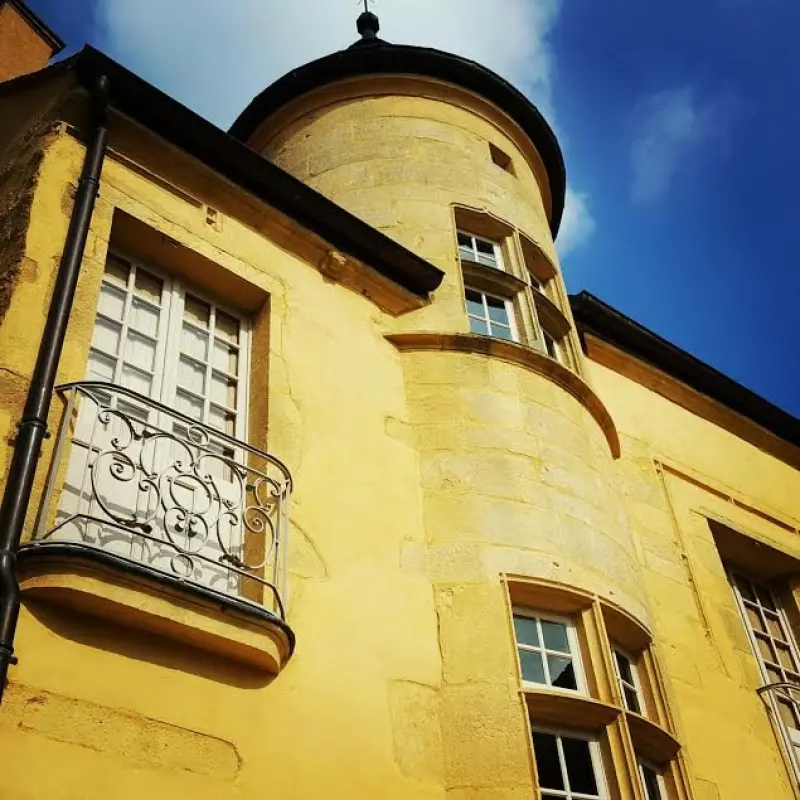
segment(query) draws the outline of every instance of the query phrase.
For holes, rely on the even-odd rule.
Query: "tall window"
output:
[[[501,247],[498,242],[459,230],[457,234],[459,257],[461,261],[471,262],[499,269],[504,269]]]
[[[556,617],[546,616],[520,609],[514,609],[514,625],[523,682],[539,684],[555,688],[577,691],[584,688],[574,627],[570,620]]]
[[[613,652],[615,670],[624,704],[627,709],[636,713],[643,713],[643,708],[636,665],[634,659],[622,651],[615,648]]]
[[[513,341],[518,340],[513,305],[510,300],[488,294],[482,291],[466,288],[465,293],[466,303],[471,332],[479,334],[492,336]]]
[[[540,790],[541,800],[601,800],[607,796],[603,778],[598,745],[594,739],[573,734],[554,733],[543,731],[534,731],[532,736]]]
[[[230,435],[243,438],[245,434],[246,371],[248,363],[248,340],[246,326],[242,320],[187,289],[176,279],[171,279],[133,261],[110,253],[106,265],[88,364],[89,378],[117,384],[175,408],[190,417]]]
[[[646,762],[640,760],[639,769],[645,800],[667,800],[667,795],[662,774],[658,769]]]

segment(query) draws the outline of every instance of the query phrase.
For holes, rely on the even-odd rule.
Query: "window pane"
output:
[[[531,645],[535,646],[539,646],[539,639],[536,621],[530,618],[514,615],[514,625],[516,640],[519,643]]]
[[[524,681],[545,685],[546,681],[543,664],[543,658],[541,653],[519,649],[522,676]]]
[[[779,663],[782,666],[787,669],[794,670],[796,667],[791,651],[788,647],[781,645],[776,645]]]
[[[217,404],[231,409],[235,409],[237,405],[238,386],[236,380],[229,379],[216,372],[212,374],[211,389],[211,401]]]
[[[108,357],[93,350],[90,353],[88,363],[88,373],[91,378],[103,381],[113,381],[116,362],[116,360]]]
[[[487,296],[486,300],[487,302],[489,317],[492,321],[496,321],[505,325],[509,325],[509,316],[506,304],[503,300],[495,297]]]
[[[239,322],[236,318],[217,310],[215,321],[215,334],[220,338],[232,344],[238,344],[239,340],[239,333],[240,327]]]
[[[662,800],[662,796],[657,773],[653,770],[646,766],[642,765],[641,770],[646,800]]]
[[[208,350],[208,335],[202,331],[184,324],[182,333],[181,350],[186,354],[200,361],[206,361]]]
[[[783,677],[780,672],[775,668],[769,667],[771,666],[766,666],[765,669],[767,676],[768,683],[777,683],[783,681]]]
[[[209,414],[209,425],[233,437],[236,432],[235,427],[236,415],[225,410],[212,405]]]
[[[105,316],[121,322],[124,314],[125,292],[106,284],[102,284],[98,308],[99,312]]]
[[[479,293],[469,289],[467,289],[465,295],[468,313],[475,316],[481,317],[485,316],[485,312],[483,304],[482,295]]]
[[[496,258],[494,254],[478,253],[478,262],[481,264],[492,267],[497,267],[498,263]]]
[[[556,737],[550,734],[534,732],[532,736],[539,782],[540,787],[544,789],[565,790],[557,748]]]
[[[216,368],[234,375],[238,374],[239,353],[237,349],[215,339],[214,345],[213,364]]]
[[[208,328],[210,315],[210,307],[206,303],[188,294],[185,296],[184,311],[184,318],[188,321],[200,327]]]
[[[105,272],[105,279],[112,283],[122,287],[127,287],[130,268],[129,262],[113,254],[109,253],[106,263]]]
[[[472,237],[460,231],[457,233],[457,237],[459,246],[464,246],[472,250]]]
[[[551,685],[555,687],[569,689],[577,689],[577,685],[575,675],[572,659],[566,657],[556,656],[548,656],[548,666],[550,673]]]
[[[764,615],[767,621],[768,631],[772,637],[781,641],[785,641],[786,637],[778,615],[769,612],[765,612]]]
[[[178,411],[196,420],[203,421],[203,402],[180,391],[176,392],[176,406]]]
[[[545,331],[543,334],[547,353],[551,358],[557,359],[558,356],[555,341],[552,336]]]
[[[495,245],[487,241],[479,239],[476,239],[476,248],[478,253],[486,255],[495,256]]]
[[[756,608],[749,605],[745,607],[748,622],[754,631],[762,632],[766,632],[764,626],[760,613]]]
[[[756,592],[759,600],[762,606],[770,610],[775,611],[777,610],[770,591],[764,587],[756,586]]]
[[[513,341],[514,339],[511,329],[507,327],[499,325],[496,323],[492,325],[491,331],[491,335],[497,338],[501,338],[506,340]]]
[[[152,377],[128,365],[123,365],[121,381],[122,386],[149,397],[152,386]]]
[[[614,652],[614,653],[618,668],[620,677],[629,684],[634,684],[630,661],[624,655],[617,651]]]
[[[541,620],[541,624],[545,647],[551,650],[570,654],[570,651],[566,626],[562,623],[545,620]]]
[[[597,784],[591,757],[589,742],[582,739],[577,739],[562,737],[562,742],[569,781],[572,792],[597,795]]]
[[[459,258],[462,260],[471,261],[475,261],[475,255],[471,247],[462,245],[463,246],[459,246]]]
[[[129,331],[126,344],[125,353],[125,360],[129,363],[145,371],[153,372],[155,363],[155,353],[156,347],[155,342]]]
[[[159,310],[146,303],[141,300],[134,298],[131,303],[130,322],[131,327],[154,338],[158,336],[159,322]]]
[[[480,334],[484,335],[488,335],[489,331],[486,322],[480,319],[476,319],[475,317],[470,317],[470,329],[472,333]]]
[[[759,652],[764,660],[769,661],[773,663],[777,663],[777,659],[773,649],[770,643],[760,636],[756,636],[756,640]]]
[[[92,347],[112,355],[117,355],[118,351],[121,332],[121,325],[117,323],[98,317],[95,322],[92,341]]]
[[[178,383],[181,387],[186,389],[195,394],[201,395],[205,395],[206,389],[206,371],[205,367],[185,358],[181,357],[179,361],[178,374]]]
[[[141,269],[138,269],[135,276],[134,293],[156,305],[160,305],[161,301],[163,283],[160,279]]]
[[[742,595],[745,599],[756,603],[756,597],[752,586],[749,581],[747,581],[737,576],[736,581]]]
[[[627,709],[636,713],[641,713],[641,708],[639,702],[638,696],[636,691],[627,687],[623,687],[625,701],[625,705]]]

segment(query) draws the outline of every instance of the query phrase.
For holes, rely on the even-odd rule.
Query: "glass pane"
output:
[[[123,387],[130,389],[146,396],[150,396],[152,384],[152,377],[138,370],[131,366],[123,365],[121,381]]]
[[[188,325],[184,324],[182,332],[181,349],[184,353],[191,356],[196,359],[204,362],[207,360],[208,346],[208,334]]]
[[[238,349],[230,346],[222,342],[215,340],[214,345],[213,362],[213,366],[219,369],[234,375],[238,375],[239,357]]]
[[[98,311],[105,316],[115,320],[122,321],[124,313],[125,296],[125,292],[118,289],[107,284],[102,284],[98,307]]]
[[[796,669],[796,665],[791,651],[788,647],[781,645],[776,645],[775,648],[777,650],[778,658],[778,663],[783,667],[790,670]]]
[[[570,787],[573,792],[594,795],[598,793],[596,780],[592,762],[589,742],[585,740],[562,737],[562,743]]]
[[[223,376],[215,372],[212,374],[210,398],[212,402],[230,409],[235,409],[237,406],[237,381]]]
[[[121,324],[98,317],[95,322],[92,341],[92,347],[107,353],[114,355],[118,355],[119,344],[121,332]]]
[[[778,700],[778,709],[780,717],[784,724],[791,728],[797,728],[794,710],[792,706],[792,703],[786,700]]]
[[[161,301],[163,283],[160,279],[141,269],[138,269],[134,279],[134,293],[156,305],[160,305]]]
[[[184,313],[184,319],[200,327],[208,328],[210,316],[210,308],[207,304],[196,298],[188,294],[185,296]]]
[[[551,335],[544,330],[543,334],[546,350],[548,355],[552,358],[557,359],[557,352],[556,345],[555,341]]]
[[[507,327],[493,323],[491,330],[491,335],[497,338],[513,341],[513,335],[511,329]]]
[[[562,623],[545,620],[541,620],[542,631],[545,647],[558,652],[570,653],[570,650],[566,626]]]
[[[536,683],[546,685],[542,656],[540,653],[521,649],[519,652],[523,681]]]
[[[573,689],[577,689],[577,685],[575,675],[573,662],[571,658],[556,656],[548,656],[548,666],[550,673],[551,681],[551,685],[558,688]]]
[[[471,246],[459,246],[459,258],[462,260],[471,261],[475,261],[475,256]]]
[[[181,387],[199,395],[205,395],[206,391],[206,368],[188,359],[181,357],[179,361],[178,374],[178,383]]]
[[[773,663],[777,663],[777,659],[772,646],[770,642],[760,636],[756,636],[756,640],[759,652],[765,661],[769,661]]]
[[[745,608],[747,619],[750,626],[754,631],[765,633],[765,627],[758,609],[746,604]]]
[[[767,674],[767,679],[768,683],[777,683],[783,681],[783,677],[779,670],[770,666],[766,666],[765,670]]]
[[[481,264],[492,267],[498,267],[498,262],[494,254],[490,255],[489,254],[479,253],[478,256],[478,262]]]
[[[648,767],[642,765],[641,771],[646,800],[662,800],[662,796],[657,773]]]
[[[623,687],[623,691],[625,700],[625,705],[627,709],[636,713],[641,713],[641,708],[639,702],[638,695],[636,691],[628,687]]]
[[[486,298],[488,309],[489,317],[491,320],[499,322],[505,325],[509,325],[509,316],[506,304],[503,300],[495,297],[487,296]]]
[[[495,245],[487,241],[480,239],[476,239],[475,243],[476,245],[477,252],[482,255],[487,255],[495,258]]]
[[[778,615],[769,611],[765,611],[764,616],[766,619],[769,633],[772,637],[781,641],[786,641],[786,635]]]
[[[772,594],[766,587],[756,586],[755,588],[759,600],[762,606],[773,611],[777,611],[777,609],[773,599]]]
[[[221,311],[217,311],[215,321],[215,334],[220,338],[232,344],[238,344],[240,325],[237,319]]]
[[[94,379],[104,381],[113,381],[116,362],[116,360],[108,357],[92,350],[90,353],[88,363],[88,376]]]
[[[105,279],[112,283],[122,287],[127,287],[130,268],[129,262],[113,254],[109,253],[106,263],[105,272]]]
[[[465,292],[466,302],[468,313],[475,316],[481,317],[485,316],[485,313],[481,294],[472,290],[468,289]]]
[[[488,327],[485,321],[481,319],[477,319],[474,317],[470,316],[470,328],[471,332],[477,334],[488,335],[489,331]]]
[[[754,602],[756,602],[756,597],[752,586],[749,581],[737,576],[736,579],[736,583],[743,597],[747,600]]]
[[[236,414],[226,411],[215,406],[211,406],[209,414],[209,425],[231,436],[235,436]]]
[[[176,392],[176,406],[178,411],[198,421],[202,421],[203,417],[203,402],[180,391]]]
[[[539,646],[539,639],[537,627],[535,619],[514,615],[514,625],[516,640],[519,643],[531,645],[535,646]]]
[[[129,363],[143,370],[150,372],[154,371],[156,346],[155,342],[129,331],[126,344],[125,353],[125,360]]]
[[[628,658],[618,651],[614,651],[614,654],[619,672],[620,678],[629,684],[633,685],[634,683],[631,666],[631,664]]]
[[[558,753],[556,737],[550,734],[533,732],[532,736],[539,783],[540,787],[544,789],[565,790]]]
[[[153,338],[158,337],[159,323],[159,310],[139,299],[134,298],[131,303],[130,320],[130,326],[143,333]]]

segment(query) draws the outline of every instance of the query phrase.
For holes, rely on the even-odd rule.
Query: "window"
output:
[[[615,648],[613,654],[615,669],[625,708],[636,713],[642,713],[643,705],[641,701],[638,676],[635,661],[620,650]]]
[[[560,363],[563,363],[563,355],[562,344],[555,338],[544,328],[542,330],[546,351],[549,356]]]
[[[471,332],[478,334],[487,335],[512,341],[517,341],[517,335],[512,301],[469,288],[465,288],[465,297]]]
[[[606,796],[598,745],[595,740],[575,734],[564,734],[541,731],[534,731],[532,736],[539,783],[540,797],[544,800],[601,800]]]
[[[503,270],[504,268],[500,243],[458,230],[457,234],[459,258],[463,261],[471,262]]]
[[[666,800],[667,796],[663,777],[661,771],[644,761],[639,761],[639,770],[642,783],[645,800]]]
[[[514,627],[523,682],[543,685],[554,688],[578,691],[583,691],[583,681],[578,658],[578,649],[574,627],[570,620],[536,614],[521,610],[514,610]]]
[[[490,156],[494,164],[513,175],[515,174],[511,157],[504,151],[492,143],[489,143]]]

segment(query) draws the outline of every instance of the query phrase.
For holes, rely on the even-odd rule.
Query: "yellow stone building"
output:
[[[554,243],[563,209],[566,177],[558,143],[541,115],[515,88],[475,62],[437,51],[382,42],[375,16],[363,15],[356,45],[290,72],[258,96],[225,134],[92,48],[47,68],[22,58],[0,91],[0,675],[8,673],[0,708],[0,798],[204,798],[490,800],[780,800],[797,797],[800,736],[794,686],[799,685],[800,422],[588,294],[567,296]]]

